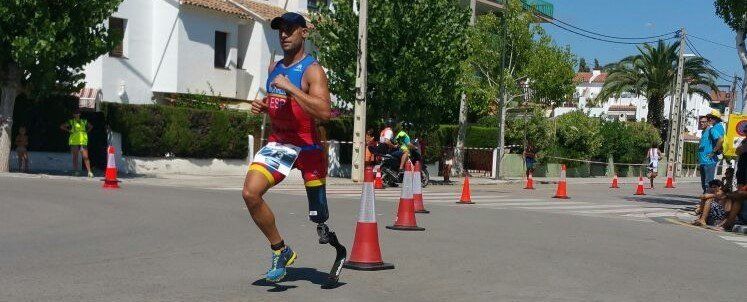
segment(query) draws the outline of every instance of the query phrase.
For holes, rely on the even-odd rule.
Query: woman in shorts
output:
[[[73,160],[73,167],[74,175],[79,175],[79,167],[78,158],[79,154],[82,155],[83,161],[88,173],[88,177],[92,179],[93,175],[91,170],[87,147],[88,143],[88,135],[87,133],[91,131],[93,127],[87,120],[81,119],[79,110],[76,110],[73,115],[73,118],[64,123],[60,127],[60,129],[66,132],[70,133],[69,139],[69,143]]]

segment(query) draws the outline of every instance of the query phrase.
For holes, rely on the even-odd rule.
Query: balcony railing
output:
[[[546,1],[540,0],[521,0],[524,9],[532,9],[536,11],[541,16],[549,19],[553,18],[554,9],[554,5]],[[505,4],[505,0],[489,0],[502,5]]]

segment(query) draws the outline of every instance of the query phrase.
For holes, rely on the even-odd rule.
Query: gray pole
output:
[[[464,144],[466,139],[467,121],[468,110],[466,94],[462,93],[460,98],[459,117],[459,123],[458,136],[456,141],[456,145],[454,149],[454,155],[456,164],[454,166],[455,173],[458,175],[462,175],[465,171],[464,166]],[[470,26],[474,26],[476,19],[476,0],[471,0],[470,5],[471,13]]]
[[[689,97],[688,90],[689,92],[689,82],[684,83],[683,95],[681,98],[679,116],[679,120],[677,124],[676,132],[676,136],[677,140],[675,145],[676,147],[676,151],[674,160],[675,162],[673,173],[677,177],[681,177],[684,143],[684,139],[683,130],[685,118],[684,112],[686,112],[685,108],[686,102]]]
[[[505,1],[504,13],[502,18],[503,34],[503,42],[501,54],[501,66],[499,79],[500,83],[499,117],[500,121],[498,132],[498,157],[494,162],[496,174],[493,178],[500,179],[501,177],[502,167],[501,163],[504,156],[505,148],[505,131],[506,107],[507,99],[504,77],[504,73],[506,61],[507,43],[507,30],[506,15],[509,9],[509,1]]]
[[[677,73],[677,79],[675,85],[675,90],[673,94],[674,109],[670,123],[672,131],[668,139],[669,143],[667,157],[667,162],[670,164],[674,163],[677,157],[677,148],[675,145],[679,140],[681,133],[677,133],[679,130],[680,119],[682,104],[682,96],[684,65],[684,61],[685,37],[686,33],[684,28],[681,28],[679,35],[680,40]],[[672,171],[676,173],[678,171]]]
[[[363,180],[364,167],[366,115],[367,70],[367,0],[359,0],[359,27],[356,78],[356,96],[354,112],[354,125],[353,148],[352,164],[351,179],[355,182],[359,182]]]

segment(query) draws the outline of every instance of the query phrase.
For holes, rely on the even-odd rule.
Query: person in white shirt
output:
[[[658,164],[661,157],[661,152],[658,148],[658,144],[654,143],[650,149],[648,149],[646,157],[649,162],[647,166],[648,172],[648,177],[650,180],[650,185],[653,190],[654,186],[654,180],[658,175]]]
[[[394,137],[393,130],[392,131],[393,120],[389,119],[385,122],[385,127],[380,133],[379,142],[381,147],[380,152],[387,154],[397,149],[397,147],[392,141]]]

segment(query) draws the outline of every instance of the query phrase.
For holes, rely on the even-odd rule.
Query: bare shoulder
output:
[[[314,62],[308,67],[303,76],[304,78],[310,82],[312,82],[325,81],[326,83],[327,78],[326,74],[323,68],[318,62]]]

